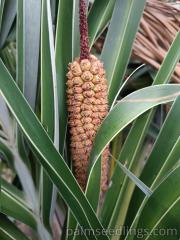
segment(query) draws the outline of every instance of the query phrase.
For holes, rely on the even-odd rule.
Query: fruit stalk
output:
[[[90,52],[89,49],[89,44],[88,31],[88,27],[86,11],[86,4],[85,0],[79,0],[79,20],[80,38],[80,59],[88,59],[89,57]]]

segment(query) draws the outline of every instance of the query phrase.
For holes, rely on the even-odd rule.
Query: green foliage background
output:
[[[180,86],[176,84],[169,84],[170,79],[176,65],[180,58],[180,30],[174,40],[170,49],[157,73],[144,64],[137,68],[135,63],[130,59],[132,46],[145,5],[146,0],[95,0],[93,6],[87,1],[89,5],[88,19],[91,51],[95,52],[93,45],[97,38],[108,28],[102,52],[98,57],[104,62],[109,86],[109,96],[110,110],[97,134],[90,158],[88,183],[85,194],[83,193],[72,173],[67,128],[66,94],[65,89],[67,66],[79,53],[79,45],[78,0],[31,0],[27,1],[19,0],[0,0],[0,6],[0,125],[0,152],[3,163],[10,169],[11,174],[9,182],[1,176],[0,219],[0,239],[4,240],[37,239],[43,240],[56,239],[106,239],[135,240],[140,238],[145,240],[160,239],[177,240],[180,236],[178,231],[180,203],[180,127],[179,123],[180,113]],[[100,189],[101,157],[102,150],[111,142],[110,171],[111,177],[109,187],[102,204],[99,195]],[[164,236],[154,234],[157,229],[174,229],[173,234]],[[80,228],[85,231],[82,236],[67,235],[67,229],[78,232]],[[127,229],[123,234],[116,234],[123,226]],[[125,75],[132,71],[131,64],[134,71],[124,82]],[[27,227],[31,231],[30,235],[25,231]],[[168,111],[160,104],[166,104]],[[132,229],[136,229],[136,234],[132,234]],[[56,232],[61,233],[58,237]]]

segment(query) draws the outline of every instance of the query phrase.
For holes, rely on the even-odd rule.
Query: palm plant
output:
[[[142,80],[141,75],[142,67],[140,66],[124,81],[125,76],[130,70],[132,46],[146,2],[145,0],[122,0],[86,1],[89,6],[88,18],[90,47],[94,51],[93,45],[104,29],[108,26],[102,53],[98,56],[104,64],[108,85],[108,93],[110,110],[97,132],[89,160],[88,169],[88,179],[85,192],[82,191],[73,174],[69,145],[69,134],[67,126],[66,87],[66,76],[68,63],[73,61],[79,54],[79,1],[63,0],[19,1],[0,0],[0,45],[1,49],[0,72],[0,88],[1,92],[0,105],[0,147],[1,157],[13,174],[9,180],[1,178],[0,219],[0,239],[4,240],[15,239],[49,239],[127,239],[179,239],[178,222],[180,203],[179,199],[180,191],[180,127],[178,123],[180,115],[180,85],[168,83],[180,58],[180,30],[177,34],[158,72],[146,67],[146,73],[154,86],[147,86],[129,94],[128,84],[136,73],[138,77],[135,81]],[[109,186],[103,197],[100,193],[101,177],[101,154],[108,144],[110,144],[109,165]],[[166,110],[160,105],[165,103]]]

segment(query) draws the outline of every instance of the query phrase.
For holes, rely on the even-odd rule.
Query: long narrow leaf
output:
[[[28,205],[25,197],[24,194],[13,186],[6,182],[1,179],[0,179],[2,183],[1,190],[1,212],[8,216],[12,217],[26,224],[39,233],[39,236],[41,240],[49,240],[51,239],[48,233],[42,224],[40,219],[39,218],[36,214],[31,208],[29,204]]]
[[[156,226],[168,213],[175,205],[175,204],[179,202],[180,198],[179,197],[180,191],[177,191],[177,189],[180,189],[180,166],[176,168],[175,168],[167,177],[155,190],[151,196],[147,201],[139,217],[138,226],[137,224],[137,229],[148,229],[149,231],[153,230]],[[173,221],[175,221],[178,223],[179,216],[177,211],[173,217]],[[141,239],[145,239],[146,237],[145,236]],[[168,191],[168,196],[167,194]],[[153,215],[152,213],[153,210]]]
[[[1,95],[0,97],[0,124],[3,130],[7,136],[8,139],[11,140],[12,140],[13,136],[12,119],[11,119],[9,111],[3,98],[2,97]]]
[[[59,129],[60,135],[60,144],[59,149],[61,154],[63,155],[65,140],[67,124],[67,119],[66,98],[66,75],[67,71],[68,63],[72,61],[72,17],[73,1],[67,0],[60,0],[59,3],[58,12],[57,25],[55,47],[56,66],[57,80],[58,99],[59,105],[59,113],[60,131]]]
[[[43,1],[42,4],[41,37],[41,122],[43,125],[49,136],[52,140],[54,139],[55,121],[55,113],[54,102],[53,79],[52,68],[50,48],[49,33],[47,11],[47,1]],[[50,228],[51,221],[50,216],[51,218],[51,212],[52,208],[51,208],[53,192],[53,185],[51,181],[47,175],[42,168],[41,175],[40,191],[41,193],[41,212],[43,221],[46,227]]]
[[[139,179],[130,171],[122,164],[118,161],[116,159],[116,161],[119,166],[123,171],[136,185],[146,196],[150,196],[152,193],[152,191]]]
[[[36,220],[35,216],[30,208],[27,204],[24,196],[22,192],[21,192],[17,189],[11,185],[7,183],[1,179],[1,212],[14,218],[19,220],[33,228],[36,229]]]
[[[159,230],[159,236],[161,231],[164,231],[164,235],[168,235],[162,238],[166,239],[165,238],[168,240],[174,240],[178,239],[180,235],[179,232],[179,223],[178,219],[177,214],[180,208],[180,198],[178,198],[167,210],[163,215],[148,232],[144,238],[145,240],[154,239],[158,239],[158,236],[153,237],[157,231],[158,228]],[[175,216],[177,217],[174,217]],[[161,230],[162,229],[164,230]]]
[[[98,206],[100,197],[101,185],[101,158],[100,160],[95,162],[95,166],[91,169],[92,171],[90,172],[86,188],[85,194],[90,203],[96,213]],[[69,237],[68,240],[72,239],[75,240],[79,240],[79,236],[74,235],[74,237],[72,236]],[[76,229],[78,232],[78,227],[79,227],[77,224],[75,231],[76,233]],[[94,187],[95,185],[96,187],[96,188]],[[74,238],[71,238],[72,237]]]
[[[135,92],[122,99],[111,111],[107,116],[103,122],[97,134],[94,142],[94,146],[92,150],[90,160],[91,158],[91,164],[96,161],[109,142],[126,126],[132,121],[145,112],[150,109],[160,104],[166,103],[170,101],[174,101],[180,93],[180,85],[168,85],[159,86],[153,86],[142,89]],[[111,125],[111,128],[107,127]],[[146,95],[148,91],[148,96]],[[151,96],[151,98],[148,97]]]
[[[2,20],[3,12],[4,8],[5,0],[1,0],[0,3],[0,30],[1,32],[1,28]]]
[[[10,0],[8,0],[4,1],[4,7],[2,1],[2,8],[3,6],[2,12],[3,10],[3,16],[1,24],[0,39],[0,48],[2,48],[8,36],[9,32],[11,28],[16,15],[16,0],[12,1]]]
[[[179,109],[180,103],[180,96],[175,102],[171,110],[168,115],[159,135],[159,136],[156,141],[153,149],[150,155],[147,163],[145,167],[141,176],[142,181],[144,180],[147,185],[150,186],[158,174],[163,164],[171,151],[171,150],[176,142],[180,135],[180,128],[179,124],[175,124],[173,123],[177,122],[180,116],[180,107]],[[180,148],[179,150],[179,155],[180,153]],[[171,136],[170,138],[168,137]],[[168,143],[167,141],[168,138]]]
[[[80,42],[79,25],[79,0],[74,0],[73,3],[72,21],[72,60],[79,56],[80,54]]]
[[[35,211],[37,211],[38,207],[36,191],[34,187],[34,183],[33,182],[32,177],[27,167],[22,160],[17,150],[17,147],[13,146],[11,146],[11,144],[7,142],[2,139],[0,139],[0,151],[6,156],[11,168],[16,172],[22,185],[22,187],[25,193],[27,200],[27,201],[31,206],[31,208]]]
[[[57,187],[61,195],[71,209],[76,219],[81,226],[85,229],[100,229],[100,231],[103,229],[93,210],[80,188],[72,174],[70,170],[67,166],[60,154],[56,150],[52,142],[49,138],[47,134],[25,100],[21,92],[11,78],[2,62],[1,61],[0,68],[1,77],[0,82],[0,88],[3,95],[10,109],[17,120],[24,133],[36,150],[42,157],[38,159],[42,162],[41,163],[46,170],[48,174],[51,178],[53,182]],[[97,239],[108,239],[108,237],[103,235],[98,235],[98,233],[95,233]]]
[[[109,101],[111,105],[115,97],[122,82],[126,69],[129,59],[131,52],[132,45],[137,31],[140,20],[145,4],[145,0],[140,1],[136,0],[128,0],[130,1],[122,0],[117,0],[115,5],[114,10],[108,32],[103,49],[102,53],[101,58],[104,63],[107,77],[109,85]]]
[[[26,98],[33,109],[34,109],[35,105],[37,89],[38,70],[39,54],[40,27],[40,19],[41,5],[41,1],[36,2],[32,0],[24,1],[20,0],[18,3],[18,30],[17,35],[18,39],[17,44],[18,51],[17,66],[17,81],[23,81],[21,84],[21,90],[22,88]]]
[[[161,179],[162,178],[161,171],[165,171],[164,174],[168,171],[168,166],[169,164],[169,168],[175,160],[178,161],[178,153],[180,156],[180,149],[175,149],[175,156],[171,159],[172,158],[168,159],[167,160],[168,156],[178,140],[180,133],[180,129],[178,124],[174,124],[174,122],[177,122],[179,118],[180,114],[179,109],[179,105],[180,99],[178,98],[172,107],[162,128],[158,138],[150,155],[146,166],[145,167],[141,176],[141,180],[145,182],[148,186],[155,187]],[[134,194],[133,199],[136,199],[136,207],[133,208],[132,214],[136,212],[138,206],[139,206],[143,199],[143,196],[137,190]],[[151,173],[149,173],[149,169],[151,169]],[[168,137],[171,136],[170,138]],[[167,141],[168,138],[168,143]]]
[[[14,224],[4,216],[2,215],[0,215],[0,239],[3,240],[28,240],[28,239],[25,234],[22,233],[15,225],[16,224]]]
[[[138,154],[141,148],[142,144],[144,140],[154,112],[152,109],[151,111],[138,118],[134,123],[127,137],[120,154],[118,159],[123,165],[126,161],[126,166],[130,166],[129,167],[133,173],[134,171],[133,166],[137,166]],[[123,175],[118,166],[114,169],[114,174],[111,180],[111,187],[107,193],[104,206],[101,213],[104,225],[106,226],[110,220],[112,216],[112,211],[120,212],[120,199],[123,193],[121,188],[124,180],[125,175]],[[162,65],[160,70],[156,76],[154,84],[160,84],[169,82],[170,77],[174,70],[175,65],[180,57],[180,47],[179,43],[180,37],[180,33],[178,33],[176,38],[173,43]],[[131,220],[133,215],[132,212],[136,212],[137,204],[131,208]],[[123,187],[125,192],[127,189],[127,182]],[[112,198],[112,192],[114,197]],[[105,207],[109,205],[109,208]],[[106,218],[103,217],[105,214]]]
[[[172,150],[168,156],[166,160],[158,173],[158,174],[155,179],[152,185],[151,184],[151,188],[155,188],[153,187],[156,186],[158,182],[162,181],[162,179],[174,166],[175,165],[179,163],[180,159],[180,137],[179,137]]]
[[[92,47],[93,44],[98,35],[102,32],[107,25],[111,17],[115,3],[115,0],[106,0],[102,1],[95,1],[92,7],[88,16],[89,34],[90,47]]]

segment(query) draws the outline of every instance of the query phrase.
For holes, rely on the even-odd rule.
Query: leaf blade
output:
[[[104,120],[96,136],[90,158],[91,164],[97,160],[99,156],[102,152],[106,145],[126,126],[132,121],[143,113],[155,106],[164,103],[168,102],[168,100],[173,101],[175,100],[179,93],[180,86],[177,83],[175,92],[171,91],[175,85],[170,85],[166,84],[168,85],[147,87],[143,89],[137,91],[129,95],[120,101],[111,111]],[[149,99],[147,95],[147,90],[150,95],[152,99]],[[111,126],[111,129],[108,128],[108,125]],[[170,93],[168,90],[169,87]],[[126,114],[123,112],[126,111]],[[121,119],[121,121],[118,120]],[[137,104],[138,101],[138,106]]]
[[[150,110],[152,111],[146,113],[138,118],[134,123],[127,137],[119,156],[118,160],[123,164],[126,162],[130,170],[134,172],[137,165],[138,158],[138,154],[141,148],[142,144],[144,140],[152,118],[154,114],[154,110]],[[123,191],[127,191],[127,185],[128,181],[126,179],[126,185],[124,182],[124,177],[120,169],[116,167],[114,171],[114,174],[111,180],[112,182],[111,187],[106,195],[105,203],[102,210],[101,215],[102,213],[102,219],[104,219],[104,223],[106,227],[112,216],[112,211],[117,211],[117,213],[122,212],[120,211],[121,199]],[[175,65],[180,57],[180,47],[179,43],[180,39],[180,33],[178,33],[175,40],[172,44],[170,49],[163,62],[160,70],[158,70],[162,72],[157,74],[153,84],[161,84],[169,82],[170,77],[174,70]],[[131,207],[131,219],[133,215],[132,213],[136,211],[137,207],[137,196],[136,199],[136,206]],[[112,193],[114,194],[114,198],[111,197]],[[109,204],[109,208],[105,207]],[[127,204],[127,198],[126,200],[126,206]],[[103,217],[106,214],[106,218]],[[142,180],[145,182],[145,180],[141,179]],[[165,74],[163,74],[165,70]],[[123,188],[122,186],[123,183]],[[107,216],[108,213],[108,218]]]
[[[25,234],[24,234],[9,220],[2,215],[0,215],[0,235],[1,239],[6,240],[17,240],[21,239],[24,240],[28,240],[28,239]]]
[[[83,228],[92,229],[98,229],[102,230],[103,228],[96,216],[92,208],[81,190],[74,177],[61,156],[54,147],[53,143],[51,141],[36,117],[31,110],[29,106],[23,96],[21,92],[8,74],[6,68],[1,61],[0,67],[0,71],[3,77],[0,80],[0,88],[7,103],[14,116],[15,116],[20,126],[24,132],[31,143],[42,157],[39,159],[51,178],[53,182],[57,187],[61,195],[71,209],[76,219]],[[109,237],[96,234],[95,238],[100,239],[107,239]]]
[[[3,16],[1,24],[0,41],[0,47],[1,49],[4,45],[9,33],[11,27],[15,18],[16,14],[16,1],[14,1],[8,0],[4,2],[3,11]]]
[[[102,1],[104,2],[96,1],[95,1],[89,13],[88,18],[89,37],[90,47],[91,48],[95,41],[95,40],[97,37],[103,30],[107,25],[111,17],[115,3],[115,0],[110,0],[112,1],[106,0]]]
[[[11,185],[7,183],[1,179],[1,212],[5,214],[15,218],[30,226],[34,229],[36,229],[36,219],[34,213],[33,213],[31,208],[27,205],[26,201],[22,192],[21,192],[17,189]]]
[[[140,20],[146,1],[142,1],[132,0],[128,1],[124,0],[118,0],[115,5],[110,26],[108,32],[102,52],[101,59],[104,63],[106,71],[106,75],[109,85],[109,102],[111,106],[113,100],[117,93],[120,85],[121,85],[125,72],[129,59],[132,47],[133,42],[137,31]],[[117,34],[117,29],[119,30]],[[116,36],[113,34],[116,33]],[[114,49],[114,51],[111,50]]]

